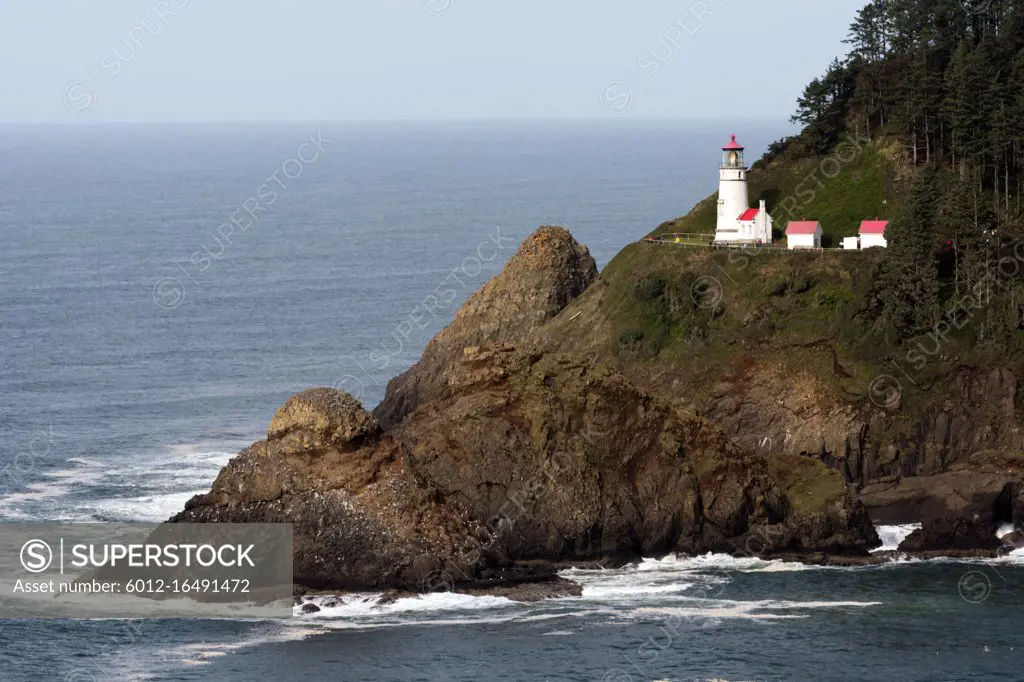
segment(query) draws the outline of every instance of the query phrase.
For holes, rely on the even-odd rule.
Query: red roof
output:
[[[886,231],[889,221],[875,220],[869,220],[867,221],[863,221],[860,228],[860,234],[879,234],[884,235]]]
[[[793,221],[788,224],[786,231],[786,235],[811,235],[816,233],[820,226],[819,222],[815,221]]]
[[[753,221],[757,216],[760,213],[759,209],[753,208],[749,209],[739,216],[738,220],[744,222]]]
[[[723,147],[723,150],[741,150],[746,149],[737,142],[735,133],[731,137],[731,141],[727,145]]]

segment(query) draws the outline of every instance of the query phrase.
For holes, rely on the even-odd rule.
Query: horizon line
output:
[[[549,118],[530,117],[514,118],[396,118],[364,119],[226,119],[146,120],[117,119],[90,121],[58,120],[31,121],[27,120],[0,120],[0,126],[37,126],[92,127],[112,125],[212,125],[216,124],[233,125],[282,124],[342,124],[447,123],[468,124],[491,123],[635,123],[705,121],[766,121],[791,123],[788,115],[740,116],[733,117],[718,115],[676,117],[666,116],[608,116]]]

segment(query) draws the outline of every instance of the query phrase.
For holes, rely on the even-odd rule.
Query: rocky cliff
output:
[[[712,423],[651,392],[591,354],[542,347],[549,330],[544,321],[571,319],[575,303],[596,273],[591,256],[561,228],[543,228],[529,238],[500,276],[467,302],[452,325],[433,341],[421,364],[389,386],[388,398],[378,411],[387,429],[347,394],[316,388],[293,397],[275,415],[265,439],[244,450],[222,471],[209,493],[192,499],[174,522],[290,522],[295,524],[295,579],[300,588],[343,590],[391,588],[421,589],[441,583],[473,588],[548,577],[567,562],[600,561],[611,564],[674,552],[722,551],[749,554],[820,551],[858,555],[879,543],[864,507],[851,496],[841,475],[815,458],[784,455],[770,457],[739,446]]]
[[[770,526],[787,549],[816,548],[855,552],[874,541],[874,532],[861,507],[847,504],[844,487],[833,473],[808,461],[803,469],[836,484],[831,495],[815,508],[803,507],[787,495],[783,478],[767,460],[739,448],[717,428],[703,419],[682,413],[636,387],[620,373],[586,359],[567,355],[521,352],[508,345],[466,349],[463,360],[447,367],[443,396],[420,409],[395,432],[409,448],[408,466],[423,480],[488,526],[512,560],[602,560],[614,563],[672,552],[742,551],[752,535]]]
[[[1024,521],[1024,461],[1019,377],[1024,367],[1016,348],[1024,341],[1014,310],[1009,323],[1004,319],[1005,301],[978,301],[953,335],[895,350],[886,344],[885,331],[863,322],[868,316],[880,253],[718,253],[661,246],[634,245],[626,249],[583,296],[531,338],[538,348],[583,354],[618,369],[639,385],[679,407],[699,413],[744,447],[775,461],[784,456],[812,457],[840,473],[866,504],[877,522],[906,523],[945,517],[977,515],[994,523]],[[1008,291],[1014,283],[993,282],[993,291]]]

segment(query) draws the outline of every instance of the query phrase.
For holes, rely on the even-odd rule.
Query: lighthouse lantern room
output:
[[[746,166],[744,156],[744,147],[737,142],[736,136],[732,135],[730,142],[722,148],[723,156],[720,172],[720,185],[718,207],[717,227],[715,239],[716,243],[772,243],[772,218],[767,212],[766,202],[761,201],[758,209],[750,209]]]

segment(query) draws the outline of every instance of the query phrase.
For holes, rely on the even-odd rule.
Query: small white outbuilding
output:
[[[786,231],[788,249],[792,250],[813,249],[820,249],[823,235],[823,231],[819,222],[815,221],[793,221],[788,224]]]
[[[843,250],[858,250],[860,247],[860,241],[859,237],[853,236],[855,237],[848,237],[844,238],[843,243]]]
[[[862,222],[860,229],[860,242],[862,250],[874,247],[887,248],[887,243],[886,232],[890,221],[876,220],[868,220]]]

